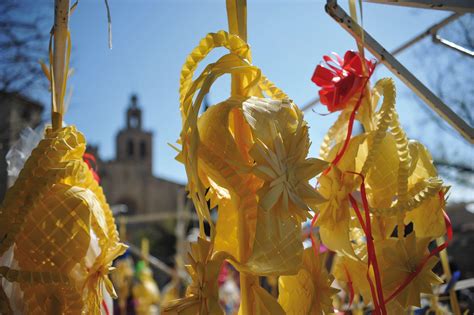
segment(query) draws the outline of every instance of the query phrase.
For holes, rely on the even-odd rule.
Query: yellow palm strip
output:
[[[230,34],[224,31],[218,31],[220,32],[207,34],[205,38],[202,39],[198,45],[188,56],[181,70],[180,85],[180,90],[179,88],[181,106],[183,106],[184,97],[185,97],[189,90],[193,81],[193,75],[199,63],[215,48],[220,47],[224,47],[234,54],[251,62],[251,57],[250,48],[247,43],[235,35]],[[181,108],[183,113],[188,110],[185,108]]]
[[[392,116],[392,121],[391,123],[392,127],[391,131],[395,139],[399,158],[398,177],[398,182],[397,203],[404,204],[408,197],[408,182],[409,172],[411,165],[411,158],[409,149],[408,144],[408,140],[405,133],[401,127],[398,119],[398,115],[395,111]],[[398,232],[398,238],[402,239],[404,236],[404,218],[406,210],[400,209],[398,216],[397,230]]]
[[[266,78],[262,73],[261,78],[259,85],[260,89],[266,92],[268,96],[269,97],[275,99],[288,99],[289,97],[281,90],[277,87],[267,78]]]
[[[390,78],[385,78],[378,81],[375,86],[374,89],[378,94],[382,94],[384,97],[383,102],[380,109],[378,113],[378,118],[377,125],[374,138],[367,157],[361,170],[361,174],[365,176],[373,165],[375,161],[375,157],[377,156],[379,147],[382,141],[389,126],[394,110],[396,93],[395,89],[395,85],[394,81]]]
[[[439,178],[435,177],[431,177],[421,182],[414,188],[409,192],[408,191],[409,198],[402,203],[396,202],[395,205],[389,208],[370,208],[371,212],[377,215],[382,216],[389,217],[398,215],[402,211],[410,211],[414,209],[420,205],[424,201],[434,196],[438,193],[442,186],[442,182]]]
[[[50,81],[51,91],[52,113],[52,123],[55,130],[62,127],[62,121],[65,111],[64,102],[64,98],[66,91],[67,81],[69,72],[69,68],[71,51],[71,38],[70,33],[71,32],[67,31],[65,40],[67,49],[66,52],[66,61],[64,69],[64,73],[62,76],[61,89],[58,94],[56,94],[55,71],[58,71],[58,69],[54,69],[53,50],[53,46],[52,44],[54,36],[55,36],[53,32],[50,38],[49,51],[50,67],[49,72],[44,71],[45,67],[43,66],[43,70]],[[55,57],[61,57],[60,55]]]
[[[56,272],[52,272],[42,271],[43,272],[11,269],[11,268],[4,266],[0,266],[0,276],[6,279],[10,282],[14,282],[36,284],[59,284],[68,285],[70,284],[70,280],[68,276],[61,273]]]
[[[207,94],[211,86],[215,80],[224,74],[229,73],[253,73],[253,80],[249,80],[251,85],[244,89],[248,89],[257,84],[260,74],[260,70],[241,59],[238,56],[229,54],[221,58],[218,62],[208,65],[201,75],[192,83],[183,99],[182,107],[183,113],[183,129],[182,133],[183,155],[186,161],[185,165],[189,180],[189,187],[193,201],[197,207],[198,214],[201,222],[205,219],[210,225],[213,232],[214,228],[205,196],[205,188],[198,175],[198,161],[199,133],[197,126],[198,113],[205,94]],[[192,103],[193,95],[199,88],[199,92],[194,103]],[[200,224],[201,228],[201,234],[204,234],[203,224]],[[214,238],[214,233],[211,233],[211,237]]]
[[[327,159],[331,149],[332,144],[337,143],[343,140],[343,136],[345,136],[347,128],[347,122],[349,118],[352,108],[349,110],[347,109],[342,112],[334,123],[330,128],[324,138],[322,143],[320,147],[320,158]]]
[[[188,93],[193,83],[193,75],[199,64],[213,49],[220,47],[226,48],[232,53],[240,57],[245,60],[250,64],[251,60],[251,54],[249,45],[236,35],[233,35],[221,30],[216,33],[209,33],[202,39],[198,45],[188,56],[182,68],[181,72],[179,94],[180,92],[180,101],[182,113],[186,113],[188,109],[185,105],[184,99]],[[258,84],[260,89],[266,92],[269,97],[280,99],[289,98],[286,94],[275,86],[275,85],[265,77],[262,74]]]

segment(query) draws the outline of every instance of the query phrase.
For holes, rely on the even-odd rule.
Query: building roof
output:
[[[24,105],[42,112],[43,110],[44,112],[44,108],[43,104],[38,101],[34,100],[31,98],[25,95],[21,94],[17,92],[8,92],[0,91],[0,100],[8,100],[12,99],[22,103]]]

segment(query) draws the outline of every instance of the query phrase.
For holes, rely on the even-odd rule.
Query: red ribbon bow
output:
[[[341,110],[348,106],[353,98],[353,96],[362,91],[365,85],[367,74],[372,72],[375,67],[375,61],[365,60],[366,66],[366,74],[364,71],[359,53],[352,51],[347,51],[342,59],[338,54],[334,53],[336,60],[326,55],[322,57],[326,63],[326,67],[319,65],[316,68],[312,77],[312,81],[322,89],[319,92],[321,103],[327,106],[330,112]]]

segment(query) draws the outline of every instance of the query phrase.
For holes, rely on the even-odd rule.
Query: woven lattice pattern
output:
[[[45,138],[31,154],[13,187],[8,191],[0,212],[0,258],[9,248],[14,247],[13,261],[20,267],[16,270],[6,266],[0,267],[0,274],[10,282],[19,284],[23,293],[23,310],[29,314],[51,314],[55,313],[76,314],[83,312],[92,314],[100,312],[99,307],[102,297],[100,287],[104,284],[107,290],[114,290],[109,284],[107,273],[113,259],[123,252],[124,246],[119,241],[112,214],[101,189],[82,159],[85,149],[85,138],[71,125],[56,131],[50,129],[46,130]],[[2,301],[3,309],[11,309],[7,301]]]

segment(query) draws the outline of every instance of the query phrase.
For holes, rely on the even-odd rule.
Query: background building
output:
[[[185,193],[183,185],[158,177],[153,176],[153,133],[143,129],[142,120],[142,111],[138,104],[138,99],[137,95],[132,95],[125,117],[126,121],[125,127],[119,131],[116,137],[116,155],[114,159],[107,161],[101,161],[98,146],[88,146],[88,151],[96,156],[98,163],[98,170],[102,186],[107,197],[109,204],[113,205],[122,204],[127,206],[127,215],[142,214],[161,212],[175,212],[178,205],[178,198],[183,198]]]
[[[110,205],[116,205],[121,204],[127,207],[127,215],[156,213],[157,212],[175,212],[178,205],[178,198],[183,198],[185,193],[184,185],[179,184],[153,175],[153,133],[143,129],[142,120],[142,111],[138,105],[138,99],[136,95],[131,95],[130,102],[125,114],[125,127],[119,131],[116,137],[116,156],[111,160],[104,161],[100,158],[98,146],[88,145],[88,151],[96,157],[102,186]],[[40,103],[18,93],[0,92],[0,200],[2,200],[7,189],[11,184],[8,180],[6,156],[12,145],[19,139],[21,130],[27,127],[36,128],[42,121],[42,115],[45,108]]]
[[[40,103],[18,93],[0,92],[0,202],[3,198],[7,188],[12,184],[8,182],[6,155],[13,144],[19,139],[21,130],[27,127],[34,128],[40,124],[42,120],[43,107]]]

